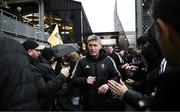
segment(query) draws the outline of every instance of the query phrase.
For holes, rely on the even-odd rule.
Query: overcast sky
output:
[[[83,6],[87,17],[93,32],[113,32],[114,30],[114,25],[113,18],[114,10],[115,0],[76,0],[74,1],[79,1],[81,2]],[[117,0],[117,4],[118,14],[122,25],[125,31],[135,31],[135,0]]]

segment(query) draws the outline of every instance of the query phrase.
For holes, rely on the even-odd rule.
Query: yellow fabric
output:
[[[63,44],[63,42],[59,34],[59,31],[57,23],[55,27],[55,28],[51,35],[49,36],[48,41],[51,45],[51,47],[59,44]]]

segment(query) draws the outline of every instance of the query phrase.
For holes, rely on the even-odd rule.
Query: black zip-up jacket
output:
[[[98,89],[101,85],[109,83],[108,82],[108,80],[112,79],[118,81],[121,76],[120,72],[118,71],[114,61],[113,60],[113,59],[108,56],[107,57],[107,53],[105,50],[101,49],[100,52],[100,56],[97,58],[92,57],[89,53],[84,57],[81,58],[77,63],[74,70],[73,69],[72,75],[73,79],[73,83],[79,87],[81,87],[82,92],[83,96],[85,111],[86,109],[91,110],[89,109],[96,110],[106,110],[105,108],[109,108],[107,107],[106,107],[107,101],[108,98],[112,97],[109,90],[105,95],[102,95],[98,94]],[[92,85],[88,85],[86,82],[88,76],[95,76],[96,78],[96,80],[94,84]]]

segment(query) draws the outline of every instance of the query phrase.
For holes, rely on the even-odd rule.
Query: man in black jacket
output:
[[[75,84],[81,88],[83,96],[83,104],[84,110],[91,110],[95,111],[104,110],[112,110],[112,109],[108,103],[109,101],[112,97],[112,95],[109,90],[109,86],[107,85],[107,81],[110,79],[118,81],[121,76],[120,72],[118,71],[114,61],[113,60],[113,59],[108,56],[106,51],[102,49],[101,40],[98,36],[94,35],[90,35],[92,36],[89,36],[87,41],[88,47],[88,52],[85,57],[80,58],[80,59],[74,69],[72,75],[74,84]]]
[[[168,74],[166,79],[162,82],[159,88],[150,105],[150,109],[153,110],[174,110],[179,111],[180,109],[180,102],[179,104],[180,98],[180,92],[178,91],[180,88],[179,84],[180,80],[180,53],[180,21],[179,23],[180,17],[178,12],[180,9],[180,1],[178,0],[170,0],[172,1],[166,0],[155,0],[153,1],[152,10],[152,15],[155,22],[157,36],[156,39],[159,45],[164,57],[167,59],[167,63],[171,66],[171,70]]]
[[[116,52],[115,51],[113,47],[112,46],[108,46],[107,49],[108,54],[114,61],[118,70],[119,70],[122,76],[122,80],[126,80],[127,78],[127,74],[125,70],[121,68],[124,63],[124,61],[122,57],[120,56],[121,55]]]
[[[28,39],[22,43],[23,46],[26,50],[28,54],[30,62],[32,66],[32,72],[33,72],[35,76],[35,80],[38,91],[39,99],[49,99],[51,97],[55,96],[55,93],[62,88],[63,83],[66,81],[66,77],[70,76],[69,75],[69,69],[67,68],[63,68],[61,69],[61,73],[51,79],[48,80],[48,81],[45,79],[43,74],[44,72],[41,68],[40,70],[38,66],[37,68],[36,61],[37,61],[40,54],[40,50],[44,49],[38,43],[31,39]],[[47,103],[42,102],[41,105],[42,110],[49,110],[49,106],[51,105],[46,105]],[[40,67],[45,67],[43,66],[42,66]]]
[[[0,34],[0,52],[1,50],[0,59],[0,63],[1,61],[0,68],[0,111],[33,111],[38,110],[40,109],[40,105],[39,105],[37,88],[34,81],[34,75],[31,70],[31,65],[28,60],[26,53],[26,52],[19,42],[4,36],[1,36],[4,34]]]

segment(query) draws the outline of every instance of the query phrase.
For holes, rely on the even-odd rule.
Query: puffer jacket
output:
[[[19,42],[16,41],[7,37],[3,36],[0,33],[0,52],[1,50],[0,59],[0,63],[1,61],[0,68],[0,111],[10,111],[8,110],[15,111],[30,111],[39,110],[40,108],[38,101],[37,90],[36,86],[35,85],[33,72],[32,74],[31,70],[31,66],[28,60],[26,53],[24,49]]]

